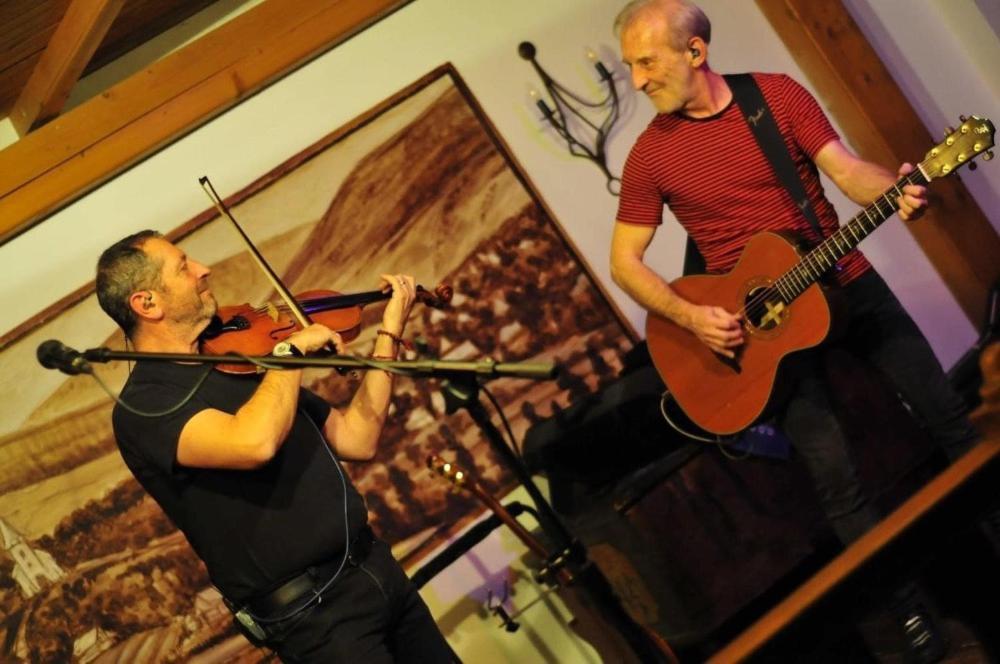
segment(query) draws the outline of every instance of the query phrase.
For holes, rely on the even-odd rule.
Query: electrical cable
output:
[[[280,616],[258,617],[244,607],[248,614],[259,624],[274,624],[294,617],[316,604],[320,604],[322,594],[334,583],[341,573],[349,558],[350,552],[350,535],[347,488],[347,482],[342,468],[333,451],[317,425],[307,413],[303,413],[306,420],[316,432],[321,444],[332,460],[341,480],[343,497],[344,523],[344,552],[337,569],[327,581],[318,588],[313,588],[312,593],[301,605]]]
[[[518,444],[509,422],[498,402],[495,397],[484,384],[481,388],[497,412],[506,431],[511,449],[517,454],[517,456],[523,458],[522,452]]]

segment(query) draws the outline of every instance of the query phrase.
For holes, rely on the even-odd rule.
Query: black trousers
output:
[[[375,540],[369,555],[359,563],[348,563],[332,586],[323,595],[320,603],[275,626],[276,637],[265,644],[275,651],[284,663],[322,663],[326,664],[362,662],[366,664],[416,663],[445,664],[458,661],[436,625],[426,605],[391,553],[389,546],[380,540]]]
[[[879,275],[873,269],[844,288],[851,311],[846,335],[840,344],[878,369],[912,409],[919,423],[951,459],[957,458],[969,448],[977,435],[966,416],[966,405],[950,385],[928,342]],[[780,424],[810,472],[824,510],[839,539],[845,544],[852,542],[875,524],[881,518],[862,491],[848,443],[832,404],[832,397],[821,363],[816,356],[807,364],[793,395],[786,405]]]

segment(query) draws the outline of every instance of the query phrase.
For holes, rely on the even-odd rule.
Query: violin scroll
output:
[[[428,307],[436,309],[444,309],[448,307],[453,296],[453,288],[444,284],[440,284],[433,291],[429,291],[421,285],[416,285],[416,295],[417,301]]]

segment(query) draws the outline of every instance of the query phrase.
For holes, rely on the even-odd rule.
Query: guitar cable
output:
[[[684,429],[673,420],[668,413],[666,405],[668,399],[672,399],[669,390],[664,390],[661,396],[660,403],[660,412],[665,421],[676,431],[680,434],[686,437],[699,442],[716,445],[723,454],[729,458],[735,460],[742,460],[751,454],[752,448],[747,450],[745,454],[741,455],[735,455],[725,449],[739,440],[739,437],[726,437],[716,436],[712,438],[693,433]]]

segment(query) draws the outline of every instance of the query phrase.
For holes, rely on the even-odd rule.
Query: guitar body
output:
[[[831,309],[821,285],[813,283],[787,306],[779,300],[748,309],[764,315],[748,315],[744,328],[744,343],[738,350],[734,361],[714,353],[691,332],[666,319],[650,314],[646,324],[647,340],[654,364],[675,401],[693,422],[707,431],[721,435],[734,434],[752,425],[763,413],[773,396],[780,362],[789,354],[818,345],[828,336],[831,324]],[[700,275],[683,277],[670,284],[678,295],[695,304],[720,306],[732,313],[744,310],[752,298],[760,299],[765,289],[799,262],[803,254],[788,237],[775,233],[761,233],[751,238],[734,270],[724,275]]]

